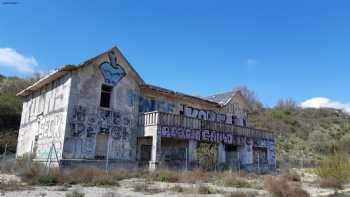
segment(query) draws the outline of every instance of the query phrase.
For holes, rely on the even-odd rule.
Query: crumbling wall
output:
[[[52,144],[54,144],[59,158],[61,158],[62,154],[64,134],[66,124],[66,120],[68,105],[68,100],[70,89],[70,75],[67,74],[62,77],[52,82],[41,89],[26,97],[26,100],[23,105],[20,129],[19,132],[17,150],[17,156],[20,156],[26,153],[34,153],[37,160],[47,160]],[[55,158],[54,153],[51,158]]]
[[[101,133],[108,135],[108,147],[109,153],[108,158],[118,160],[136,160],[136,144],[138,111],[138,100],[132,105],[128,105],[128,89],[138,93],[138,86],[133,73],[124,57],[117,50],[113,49],[112,50],[96,58],[85,66],[74,72],[72,78],[72,89],[70,97],[68,121],[64,146],[64,151],[63,155],[65,159],[94,159],[96,146],[96,134]],[[104,75],[101,66],[108,66],[108,64],[112,64],[122,67],[121,71],[125,72],[120,79],[111,83],[113,79],[107,79]],[[101,85],[112,83],[113,87],[110,103],[110,108],[106,108],[100,107]],[[115,56],[116,61],[113,63],[111,56]]]

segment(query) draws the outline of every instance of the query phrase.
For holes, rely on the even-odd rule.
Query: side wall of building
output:
[[[170,113],[177,114],[182,114],[188,117],[196,118],[201,119],[238,125],[243,126],[244,122],[243,120],[247,121],[247,116],[244,109],[240,105],[239,101],[231,100],[225,107],[216,107],[204,101],[190,99],[188,98],[176,98],[176,96],[171,96],[160,92],[158,93],[155,91],[141,91],[141,95],[140,95],[130,90],[128,92],[129,100],[129,104],[131,104],[138,100],[139,102],[139,108],[140,112],[146,112],[157,111]]]
[[[64,135],[66,124],[68,104],[68,99],[70,90],[71,82],[70,74],[67,74],[43,87],[39,90],[34,92],[26,97],[23,106],[20,129],[19,132],[17,150],[17,156],[22,156],[23,154],[30,153],[35,154],[35,158],[39,160],[47,160],[52,144],[54,144],[59,158],[61,158],[62,154]]]
[[[64,146],[64,151],[63,155],[64,159],[104,159],[108,156],[109,160],[136,161],[136,144],[138,112],[138,105],[128,105],[128,90],[139,92],[135,74],[128,65],[127,61],[123,57],[119,51],[112,49],[112,53],[116,56],[116,64],[124,69],[126,75],[119,80],[113,87],[110,99],[110,107],[106,108],[100,107],[101,93],[101,86],[106,83],[106,79],[102,72],[101,65],[105,63],[110,64],[111,60],[109,56],[111,52],[103,54],[88,63],[73,73],[72,78],[72,89],[69,102],[69,109],[68,122]],[[97,155],[100,150],[104,151],[106,148],[109,155]]]

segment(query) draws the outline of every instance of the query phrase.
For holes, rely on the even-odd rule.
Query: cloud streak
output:
[[[345,103],[337,101],[332,100],[328,98],[320,97],[315,97],[317,98],[312,98],[305,101],[301,103],[301,107],[306,108],[330,108],[341,109],[348,113],[350,113],[350,103]]]
[[[21,54],[15,50],[11,48],[0,48],[0,67],[7,67],[12,68],[20,72],[27,73],[33,73],[34,71],[34,67],[38,66],[38,64],[35,58],[33,57],[28,57]]]

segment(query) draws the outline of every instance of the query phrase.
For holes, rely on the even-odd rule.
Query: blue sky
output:
[[[292,98],[299,102],[318,97],[324,97],[328,100],[350,108],[350,92],[348,88],[350,81],[350,54],[350,1],[295,0],[287,1],[277,0],[273,1],[265,0],[190,1],[186,0],[168,1],[142,1],[138,0],[118,1],[96,1],[62,0],[58,1],[40,0],[0,0],[0,74],[11,75],[28,76],[34,71],[46,72],[65,64],[77,64],[117,45],[146,82],[194,95],[208,95],[229,90],[236,86],[245,85],[256,92],[260,100],[267,105],[272,106],[281,98]],[[14,5],[3,2],[20,2]]]

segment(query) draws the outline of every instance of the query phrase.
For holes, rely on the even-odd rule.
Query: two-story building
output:
[[[275,140],[273,135],[266,131],[246,127],[247,121],[247,105],[244,98],[239,91],[229,92],[203,98],[189,95],[148,84],[138,74],[118,49],[115,47],[79,65],[66,65],[44,77],[31,86],[17,94],[24,97],[23,109],[18,139],[17,156],[25,154],[34,154],[36,161],[52,161],[61,166],[98,165],[104,166],[107,162],[111,168],[133,168],[146,165],[153,169],[159,166],[175,168],[193,167],[196,163],[196,150],[200,143],[212,143],[217,147],[217,163],[231,167],[235,166],[244,169],[254,169],[258,168],[275,169]]]

